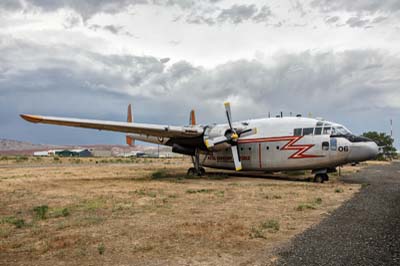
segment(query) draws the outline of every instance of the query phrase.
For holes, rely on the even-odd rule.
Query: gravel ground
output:
[[[309,229],[294,239],[289,246],[282,249],[277,265],[400,265],[400,162],[395,162],[390,165],[382,166],[372,166],[350,177],[342,178],[346,182],[364,184],[361,192],[338,209],[330,216],[314,227]]]

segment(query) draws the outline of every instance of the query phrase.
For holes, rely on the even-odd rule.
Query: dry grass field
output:
[[[201,178],[188,178],[184,176],[191,162],[186,158],[164,159],[116,159],[84,158],[78,159],[60,158],[0,157],[0,265],[242,265],[269,265],[276,260],[274,250],[305,229],[317,223],[359,190],[361,186],[340,183],[335,175],[331,175],[331,181],[323,184],[317,184],[303,180],[300,175],[280,175],[261,177],[247,177],[245,173],[239,176],[211,170],[209,175]],[[358,168],[345,167],[342,172],[358,171]]]

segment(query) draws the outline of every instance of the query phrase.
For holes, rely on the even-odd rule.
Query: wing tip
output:
[[[24,114],[19,115],[25,120],[29,122],[36,123],[38,123],[42,121],[43,119],[42,117],[34,115]]]

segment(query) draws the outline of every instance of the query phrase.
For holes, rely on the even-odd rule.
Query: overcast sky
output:
[[[0,0],[0,137],[41,143],[62,144],[124,143],[123,134],[99,132],[91,130],[31,124],[21,120],[18,115],[25,113],[125,121],[127,104],[132,102],[136,121],[179,125],[188,123],[189,111],[194,107],[199,123],[225,122],[223,101],[231,101],[234,120],[264,117],[270,112],[274,115],[280,112],[316,116],[342,123],[356,133],[372,130],[390,132],[389,119],[393,118],[396,146],[399,147],[400,131],[400,0],[311,0],[307,1],[289,0],[264,1],[184,0]],[[171,58],[166,64],[159,61],[163,58]]]

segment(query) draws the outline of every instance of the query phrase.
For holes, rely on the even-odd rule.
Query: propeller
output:
[[[229,130],[227,130],[224,136],[215,137],[215,138],[206,140],[205,143],[208,149],[210,149],[216,145],[224,143],[228,143],[231,145],[231,149],[234,163],[236,171],[240,171],[242,169],[242,165],[240,159],[239,152],[237,147],[238,143],[238,139],[243,136],[255,134],[257,133],[257,129],[255,128],[240,130],[233,128],[232,123],[232,118],[230,104],[229,102],[224,102],[225,109],[227,120],[228,120]]]

